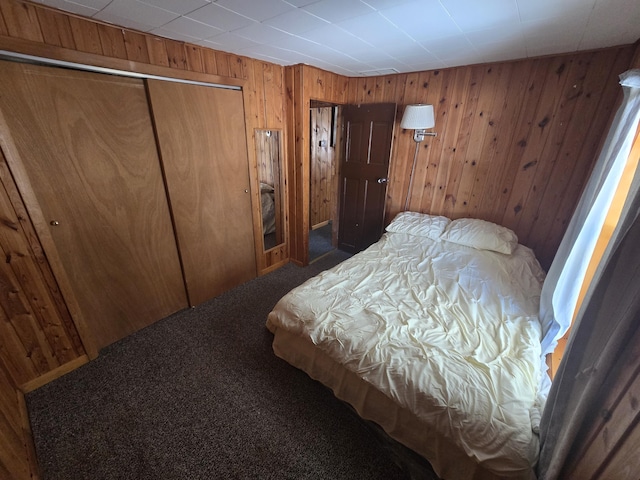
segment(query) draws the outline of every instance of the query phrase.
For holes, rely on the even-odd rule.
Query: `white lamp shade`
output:
[[[408,105],[405,110],[401,123],[401,128],[405,129],[422,130],[434,127],[435,125],[434,112],[433,105],[418,104],[416,105]]]

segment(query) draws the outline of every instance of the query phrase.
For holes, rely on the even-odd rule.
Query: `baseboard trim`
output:
[[[89,362],[89,358],[86,354],[79,357],[58,367],[51,371],[44,374],[21,385],[19,389],[24,395],[64,375]]]

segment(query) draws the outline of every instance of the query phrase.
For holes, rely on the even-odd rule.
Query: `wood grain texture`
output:
[[[103,47],[119,52],[117,56],[122,56],[121,41],[110,35],[99,35],[101,23],[60,12],[42,5],[23,6],[26,2],[7,0],[0,0],[0,34],[9,35],[5,18],[12,19],[17,13],[36,11],[37,18],[31,14],[23,17],[30,20],[12,24],[12,36],[1,37],[2,48],[19,52],[75,62],[92,64],[109,68],[128,69],[159,75],[172,75],[195,80],[220,83],[243,84],[249,95],[245,95],[245,109],[247,113],[247,130],[252,132],[254,128],[280,128],[286,142],[287,134],[284,130],[283,106],[285,93],[277,94],[278,87],[284,89],[284,68],[274,65],[270,66],[268,75],[263,75],[263,62],[194,46],[200,50],[207,73],[215,77],[204,76],[195,71],[174,69],[170,72],[163,70],[170,62],[164,39],[126,29],[117,29],[109,25],[110,32],[116,30],[123,34],[127,60],[103,55]],[[265,273],[287,262],[289,258],[288,241],[281,247],[267,254],[262,252],[262,246],[256,247],[261,273]],[[82,323],[75,325],[68,315],[65,321],[77,350],[81,351],[83,342],[91,359],[98,355],[94,345],[90,345],[90,333]],[[67,304],[74,303],[63,298],[50,271],[42,278],[32,277],[34,283],[40,282],[53,293],[57,308],[67,311]],[[48,262],[40,247],[36,246],[37,238],[34,231],[27,235],[36,242],[31,241],[41,271],[47,270]],[[230,74],[229,63],[235,58],[240,58],[242,65],[240,70],[246,78],[236,79],[220,76]],[[259,192],[255,167],[255,154],[250,150],[250,158],[253,164],[251,189],[257,207]],[[10,197],[15,208],[22,211],[21,221],[28,218],[24,206],[20,207],[20,195],[17,191]],[[267,125],[266,109],[273,109],[280,111],[270,114],[270,118],[279,124]],[[36,19],[42,32],[42,40],[33,31]],[[78,38],[82,48],[76,48],[74,36]],[[79,328],[83,337],[82,343],[75,328]],[[115,38],[116,46],[110,45],[110,38]],[[260,219],[255,214],[257,229]],[[285,227],[285,241],[289,238]],[[285,212],[285,225],[289,217]],[[287,161],[286,148],[283,159]]]
[[[597,155],[598,143],[606,129],[618,92],[617,75],[626,69],[632,52],[628,47],[588,53],[481,66],[463,67],[433,73],[430,77],[407,78],[403,103],[430,103],[436,106],[436,137],[420,148],[416,177],[411,198],[411,209],[436,214],[444,214],[453,218],[473,216],[503,224],[514,229],[522,243],[533,248],[544,267],[549,267],[565,228],[551,228],[558,224],[566,227],[588,173]],[[405,145],[412,140],[398,128],[392,165],[394,172],[402,172],[402,179],[392,178],[387,213],[387,222],[397,213],[405,195],[408,176],[406,167],[412,159]],[[581,173],[577,188],[568,188],[567,176]]]
[[[48,44],[66,48],[75,49],[75,43],[69,17],[53,10],[45,9],[38,9],[37,14],[44,42]]]
[[[589,173],[620,93],[616,77],[630,66],[637,47],[615,47],[591,52],[380,77],[350,78],[341,101],[348,104],[371,103],[379,100],[394,101],[400,106],[396,122],[386,209],[386,224],[403,208],[408,194],[410,210],[446,215],[453,218],[472,216],[503,224],[513,229],[522,243],[533,248],[544,267],[549,267]],[[415,178],[411,193],[407,191],[415,146],[411,133],[398,127],[405,104],[426,103],[435,105],[437,137],[426,139],[419,147]],[[311,99],[337,102],[336,91],[326,89],[327,73],[304,65],[300,101],[303,105]],[[300,146],[296,165],[303,169],[306,159],[305,146]],[[295,218],[295,234],[302,237],[301,220]],[[301,139],[309,146],[309,135],[302,124]],[[304,196],[304,181],[297,185],[296,196]]]
[[[310,225],[310,147],[311,125],[309,111],[312,99],[332,104],[341,104],[346,102],[348,85],[348,78],[305,65],[297,65],[287,68],[285,87],[287,98],[287,119],[290,132],[289,151],[292,158],[289,164],[290,171],[288,175],[290,198],[289,220],[290,228],[290,259],[298,264],[304,265],[308,264],[308,240]]]
[[[0,363],[0,478],[16,480],[30,480],[37,478],[38,472],[33,452],[33,445],[29,431],[25,431],[25,412],[22,394]]]
[[[12,20],[11,38],[32,40],[27,47],[0,38],[3,48],[41,56],[128,70],[141,70],[141,65],[150,65],[146,72],[158,75],[176,76],[203,81],[241,85],[249,92],[245,105],[248,144],[252,144],[252,133],[255,128],[282,129],[284,138],[288,135],[284,121],[284,67],[261,61],[171,40],[106,24],[55,10],[49,7],[20,0],[0,0],[0,35],[4,33],[1,26],[6,24],[5,17]],[[256,169],[252,166],[251,176],[252,182],[251,188],[255,220],[254,227],[258,233],[259,223],[259,196]],[[271,267],[270,259],[265,256],[260,246],[256,243],[256,252],[260,272]],[[172,74],[164,73],[155,67],[171,67]],[[214,79],[199,76],[200,72],[219,77]],[[250,150],[249,155],[250,163],[255,161],[254,152]],[[66,47],[62,51],[44,46]],[[12,19],[18,15],[21,20],[17,25]],[[285,145],[283,160],[288,161]],[[329,80],[335,83],[335,79],[329,75]]]
[[[148,48],[145,35],[139,33],[126,30],[122,30],[125,46],[127,59],[135,62],[146,63],[151,63],[150,60]]]
[[[337,104],[385,101],[398,103],[398,123],[405,104],[433,99],[438,108],[437,125],[439,150],[427,152],[433,146],[424,144],[420,152],[421,160],[434,160],[438,167],[430,205],[418,205],[423,210],[456,214],[461,203],[453,204],[453,192],[457,193],[469,149],[483,146],[471,146],[467,140],[480,95],[489,95],[473,67],[456,67],[436,93],[429,85],[436,72],[421,72],[383,77],[374,80],[352,79],[310,67],[297,66],[284,68],[272,65],[273,76],[263,74],[263,62],[208,49],[200,48],[206,74],[217,76],[217,81],[233,83],[230,62],[239,57],[242,63],[243,87],[253,92],[245,98],[246,125],[249,132],[256,128],[281,128],[284,133],[290,235],[287,242],[280,250],[263,253],[256,248],[261,274],[290,261],[305,263],[309,211],[308,172],[309,138],[308,99],[324,100]],[[144,33],[123,29],[127,60],[106,56],[97,28],[98,22],[57,11],[43,5],[16,0],[0,0],[0,45],[5,49],[48,57],[131,70],[147,67],[150,73],[165,75],[170,62],[165,39]],[[594,76],[595,66],[588,71],[579,101],[590,107],[576,106],[566,131],[562,148],[577,160],[566,162],[562,152],[553,161],[560,170],[552,172],[549,185],[539,203],[537,223],[546,227],[528,225],[530,231],[547,233],[536,253],[547,262],[551,258],[590,169],[590,163],[604,131],[618,90],[614,75],[629,67],[625,62],[626,49],[620,49],[610,71],[597,59],[605,79]],[[485,131],[498,131],[485,178],[482,199],[473,203],[473,215],[482,210],[489,219],[500,222],[507,210],[516,206],[508,203],[514,182],[523,173],[520,159],[527,148],[526,139],[536,119],[537,103],[542,91],[537,86],[549,59],[526,60],[512,68],[511,81],[504,97],[499,128],[486,127]],[[396,128],[387,205],[387,223],[404,205],[414,145],[409,133]],[[199,67],[188,61],[171,69],[171,75],[207,81],[205,77],[186,69]],[[36,234],[26,232],[40,269],[48,267],[47,258],[38,250]],[[54,291],[57,287],[52,277],[35,276],[28,280]],[[282,78],[282,106],[271,100],[273,81],[277,81]],[[20,222],[30,221],[26,213],[20,213],[20,195],[9,192]],[[265,110],[275,108],[283,112],[283,124],[269,125],[266,118],[277,118],[277,114]],[[640,47],[637,43],[633,49],[635,56],[632,67],[640,67]],[[611,57],[613,49],[597,52],[597,58]],[[59,291],[55,305],[66,307]],[[252,197],[257,198],[257,179],[252,184]],[[428,195],[419,194],[414,201],[427,202]],[[254,202],[254,230],[259,223]],[[249,157],[255,170],[255,157],[250,148]],[[573,133],[588,124],[586,133]],[[6,472],[6,466],[0,463],[0,476]],[[607,94],[603,95],[603,80],[607,83]],[[598,112],[597,117],[590,117],[589,110]],[[248,133],[247,142],[252,145],[252,135]]]
[[[84,52],[99,55],[103,55],[102,45],[99,32],[99,24],[95,23],[88,23],[79,17],[71,16],[70,15],[69,20],[76,50]]]
[[[252,146],[254,128],[276,128],[283,131],[285,174],[289,174],[291,161],[287,153],[290,135],[286,129],[285,102],[287,95],[284,85],[285,68],[275,65],[269,65],[267,76],[263,72],[264,62],[192,45],[186,62],[176,62],[170,55],[172,47],[167,48],[168,41],[159,37],[126,29],[119,29],[123,34],[126,58],[122,58],[121,40],[110,35],[100,35],[99,22],[58,11],[44,5],[14,0],[0,0],[0,46],[6,50],[69,61],[125,70],[139,71],[162,76],[174,76],[194,80],[243,86],[246,117],[247,143]],[[49,290],[59,311],[65,311],[66,316],[59,325],[69,331],[67,339],[45,327],[39,338],[45,338],[49,345],[64,345],[69,342],[75,345],[75,351],[80,354],[84,346],[90,359],[97,355],[97,349],[84,322],[72,321],[66,307],[79,314],[80,308],[72,299],[63,297],[49,268],[49,262],[39,245],[35,231],[25,231],[42,275],[30,272],[27,281]],[[285,244],[264,253],[261,246],[255,248],[261,275],[281,266],[289,261],[288,213],[285,213]],[[23,479],[22,473],[28,472],[30,458],[21,450],[17,450],[9,463],[0,462],[0,477]],[[254,151],[249,149],[251,192],[254,199],[254,230],[260,227],[258,204],[259,194]],[[30,222],[18,191],[8,193],[23,229]],[[26,354],[11,356],[16,363],[14,370],[37,373]],[[53,326],[58,319],[49,309],[41,313]],[[200,73],[197,57],[201,57],[205,75]],[[5,443],[1,441],[0,456],[5,454]],[[285,197],[289,202],[288,180],[285,186]],[[22,187],[25,179],[18,179],[18,187]],[[240,72],[243,78],[231,78]]]
[[[3,23],[6,28],[8,35],[42,43],[43,38],[38,18],[37,7],[32,4],[25,2],[0,2],[0,12],[4,20]]]
[[[332,143],[333,129],[333,111],[332,107],[311,108],[311,120],[310,191],[310,228],[326,223],[332,219],[336,208],[337,197],[334,180],[336,171],[336,151],[341,146]]]
[[[17,149],[6,157],[12,171],[25,170],[31,191],[26,184],[21,187],[26,203],[31,217],[42,215],[42,222],[35,222],[41,240],[51,237],[52,243],[44,246],[50,258],[55,250],[61,264],[53,264],[54,271],[63,270],[71,281],[73,291],[64,293],[77,299],[83,318],[89,323],[100,348],[187,306],[144,88],[141,81],[45,67],[29,66],[5,62],[2,69],[2,81],[13,93],[0,98],[9,133]],[[49,226],[50,221],[60,222],[58,226]]]
[[[4,155],[0,151],[0,243],[5,260],[1,265],[4,294],[1,301],[6,322],[3,326],[0,354],[8,369],[11,364],[12,378],[17,385],[21,385],[84,354],[84,348],[45,257],[32,225],[25,210],[16,187],[5,163]]]
[[[197,305],[256,276],[256,268],[249,177],[249,169],[241,91],[161,81],[149,80],[147,84],[176,232],[190,304]]]
[[[123,59],[127,59],[129,54],[125,44],[124,31],[120,28],[100,24],[97,25],[101,48],[104,55],[111,57]]]

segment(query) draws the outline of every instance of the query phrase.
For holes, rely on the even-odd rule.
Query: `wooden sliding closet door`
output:
[[[0,121],[0,139],[9,154],[7,158],[45,249],[53,246],[47,252],[56,276],[64,275],[99,348],[107,345],[159,319],[188,306],[143,81],[100,74],[6,62],[0,65],[0,108],[4,122]]]
[[[148,80],[148,90],[176,231],[190,303],[197,305],[256,276],[256,269],[245,124],[242,91],[156,80]]]

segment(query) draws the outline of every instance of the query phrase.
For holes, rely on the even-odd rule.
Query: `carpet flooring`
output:
[[[326,225],[309,232],[309,259],[312,261],[326,254],[334,249],[332,242],[332,223],[330,222]]]
[[[272,336],[265,327],[266,315],[281,296],[311,276],[349,257],[337,250],[304,269],[291,264],[249,282],[195,308],[181,311],[102,350],[97,359],[25,396],[43,480],[108,479],[380,479],[391,480],[408,478],[407,470],[398,467],[397,458],[375,433],[375,428],[358,418],[348,406],[335,398],[331,391],[275,356],[271,348]]]

